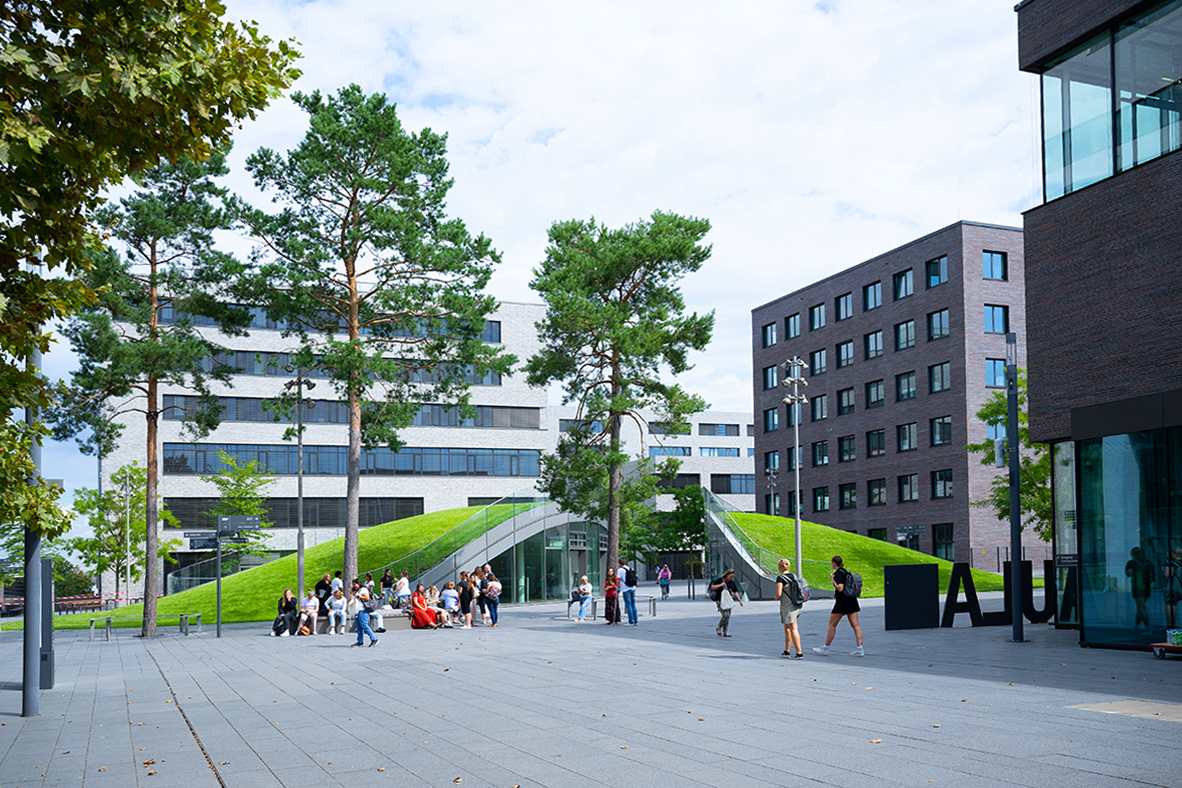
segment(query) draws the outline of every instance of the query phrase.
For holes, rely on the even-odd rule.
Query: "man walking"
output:
[[[355,618],[355,626],[357,633],[357,641],[351,646],[358,647],[363,645],[364,636],[368,636],[370,640],[370,646],[376,645],[378,640],[371,627],[369,621],[373,601],[368,590],[354,579],[352,589],[354,599],[359,602]]]
[[[629,625],[638,625],[638,616],[635,603],[635,594],[637,583],[636,572],[626,566],[624,559],[618,559],[617,581],[623,589],[624,605]]]

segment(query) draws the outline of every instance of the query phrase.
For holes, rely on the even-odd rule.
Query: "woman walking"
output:
[[[790,573],[791,562],[786,559],[780,559],[778,566],[780,574],[776,579],[775,599],[780,601],[780,608],[781,620],[785,630],[785,643],[783,655],[790,659],[801,659],[803,656],[797,621],[803,606],[794,603],[791,598],[791,589],[793,584],[797,582],[796,577]],[[794,646],[795,654],[791,653]]]
[[[606,579],[604,585],[604,604],[606,625],[612,625],[618,623],[620,619],[620,614],[617,602],[617,588],[616,577],[614,569],[608,567]]]
[[[741,607],[743,603],[737,585],[734,579],[735,573],[733,569],[726,569],[723,575],[713,581],[709,587],[710,591],[717,593],[716,605],[721,617],[715,633],[721,637],[731,637],[728,631],[730,615],[736,601]]]
[[[498,626],[498,617],[499,597],[503,587],[494,574],[490,572],[487,576],[487,589],[484,596],[486,600],[492,627]]]
[[[812,649],[819,654],[828,656],[831,643],[835,637],[837,625],[843,617],[847,617],[856,637],[856,648],[849,653],[854,656],[864,657],[863,634],[859,624],[860,605],[857,598],[844,593],[845,584],[850,581],[850,572],[844,568],[842,556],[833,556],[831,563],[832,569],[831,578],[835,591],[835,602],[830,616],[827,634],[824,646]]]
[[[661,596],[662,600],[668,599],[670,588],[672,574],[667,564],[664,564],[658,573],[658,579],[661,592]]]

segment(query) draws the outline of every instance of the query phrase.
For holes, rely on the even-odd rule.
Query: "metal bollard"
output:
[[[591,620],[595,620],[597,617],[597,600],[592,597],[591,604]]]
[[[657,597],[650,597],[649,600],[650,616],[656,617],[657,611]]]
[[[112,630],[112,617],[107,616],[106,621],[105,630],[106,640],[109,641],[111,640]]]

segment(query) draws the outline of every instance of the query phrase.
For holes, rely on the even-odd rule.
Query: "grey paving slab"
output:
[[[959,786],[1178,785],[1176,743],[1182,724],[1169,719],[1105,714],[1071,707],[1148,701],[1182,709],[1182,661],[1156,661],[1149,654],[1078,649],[1075,633],[1028,626],[1026,644],[1007,643],[1008,631],[961,628],[883,633],[881,605],[868,599],[863,614],[868,657],[854,658],[840,650],[850,633],[842,632],[831,656],[788,662],[779,655],[783,637],[774,605],[756,602],[735,613],[729,641],[714,637],[711,606],[673,599],[634,629],[573,624],[565,619],[565,605],[507,608],[497,630],[387,633],[375,649],[349,649],[351,638],[275,639],[259,635],[264,626],[226,626],[224,638],[162,636],[150,642],[130,636],[93,644],[64,632],[57,640],[58,684],[41,694],[42,716],[20,719],[19,634],[0,633],[0,785],[50,786],[174,784],[252,786],[457,785],[573,786],[665,783],[718,786],[955,784]],[[826,610],[809,606],[801,620],[806,648],[822,637]],[[146,784],[142,761],[152,757],[157,774],[170,779]]]

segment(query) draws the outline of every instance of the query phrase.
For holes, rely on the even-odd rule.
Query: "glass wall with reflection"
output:
[[[489,563],[503,586],[503,601],[520,603],[569,599],[571,590],[578,585],[582,576],[586,575],[599,594],[604,551],[606,550],[606,529],[601,525],[585,522],[573,522],[549,528],[524,540],[492,559]]]

